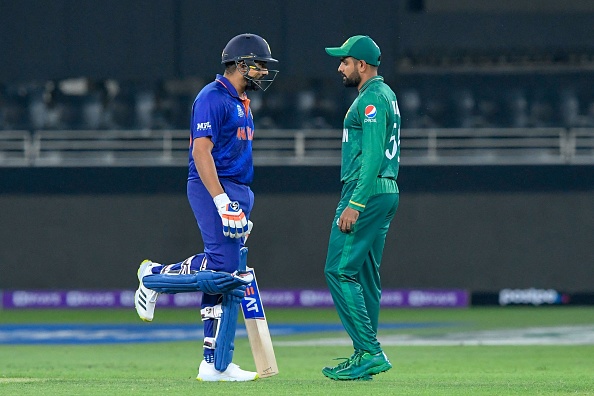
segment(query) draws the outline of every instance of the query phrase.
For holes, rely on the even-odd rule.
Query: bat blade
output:
[[[247,271],[251,272],[255,279],[247,286],[245,296],[242,300],[241,305],[249,341],[258,374],[263,378],[275,375],[279,372],[271,338],[258,287],[255,275],[253,268],[247,268]]]

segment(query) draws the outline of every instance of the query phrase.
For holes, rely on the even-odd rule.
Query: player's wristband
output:
[[[213,200],[215,205],[219,211],[225,209],[227,205],[231,203],[230,199],[226,193],[222,193],[214,197]]]

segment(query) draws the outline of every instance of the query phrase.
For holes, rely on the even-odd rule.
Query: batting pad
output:
[[[245,291],[246,281],[229,273],[204,270],[191,274],[156,274],[148,275],[142,278],[142,282],[144,286],[152,290],[160,293],[171,294],[200,291],[210,294],[220,294],[233,293],[238,294],[235,289],[243,287]]]
[[[219,371],[225,371],[230,363],[232,362],[234,350],[234,342],[238,318],[239,305],[243,296],[243,290],[241,298],[237,293],[230,293],[223,296],[221,321],[219,323],[218,334],[216,340],[216,345],[214,355],[215,362],[214,360],[215,369]]]

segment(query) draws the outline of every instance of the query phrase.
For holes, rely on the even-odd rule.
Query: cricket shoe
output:
[[[328,377],[337,380],[365,380],[374,375],[387,371],[393,367],[383,352],[378,353],[373,355],[368,352],[361,352],[359,353],[355,353],[346,365],[339,366],[329,371],[327,370],[322,372]]]
[[[239,368],[239,366],[233,363],[229,364],[226,370],[222,372],[215,369],[214,363],[207,363],[204,359],[200,365],[197,380],[202,381],[226,381],[230,382],[241,381],[253,381],[259,378],[259,375],[255,372],[246,371]]]
[[[338,358],[334,360],[345,360],[334,367],[324,367],[321,372],[327,377],[334,380],[339,380],[338,376],[337,376],[336,372],[344,369],[350,365],[352,361],[365,352],[356,350],[350,358]],[[373,379],[371,375],[367,375],[360,377],[352,380],[371,380]]]
[[[355,350],[355,352],[348,358],[337,358],[333,360],[343,360],[343,362],[339,363],[337,366],[333,367],[329,367],[327,366],[323,368],[322,372],[325,373],[329,373],[346,368],[351,362],[351,361],[359,355],[363,353],[362,351]]]
[[[156,266],[161,266],[161,264],[155,263],[149,260],[144,260],[139,267],[137,273],[139,282],[139,286],[135,294],[135,299],[134,299],[136,311],[141,319],[146,322],[150,322],[153,320],[155,307],[159,295],[160,294],[147,288],[143,284],[142,279],[144,276],[152,274],[152,268]]]

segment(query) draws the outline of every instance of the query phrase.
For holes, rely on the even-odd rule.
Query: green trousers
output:
[[[399,193],[379,194],[371,197],[350,233],[342,233],[336,224],[336,222],[347,205],[352,193],[350,183],[344,186],[332,225],[325,268],[325,277],[338,314],[345,329],[352,340],[354,349],[369,352],[373,354],[381,352],[381,346],[377,339],[381,292],[380,275],[379,271],[388,230],[397,209],[399,201]]]

